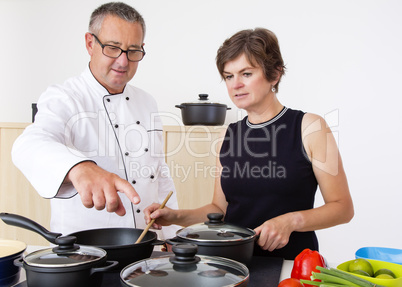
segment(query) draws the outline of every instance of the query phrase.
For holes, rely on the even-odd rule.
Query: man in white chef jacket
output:
[[[96,9],[90,17],[89,32],[85,34],[86,48],[90,56],[90,63],[81,75],[67,80],[63,85],[51,85],[41,96],[37,104],[38,110],[34,121],[15,142],[12,151],[12,157],[15,164],[24,174],[42,197],[51,199],[51,229],[65,235],[80,230],[109,227],[124,227],[145,228],[143,209],[154,202],[162,202],[170,191],[176,191],[164,158],[162,139],[162,125],[157,112],[157,106],[153,97],[144,91],[128,84],[135,74],[139,63],[145,55],[144,45],[145,25],[143,18],[135,9],[123,3],[107,3]],[[169,238],[175,236],[176,226],[171,226],[163,230],[163,238]],[[175,192],[166,205],[172,208],[177,208],[177,199]]]

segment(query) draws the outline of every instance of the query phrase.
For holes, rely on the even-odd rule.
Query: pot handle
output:
[[[59,233],[56,233],[48,231],[48,230],[39,224],[30,219],[16,214],[4,213],[0,213],[0,217],[6,224],[15,226],[30,230],[39,234],[52,243],[57,244],[55,239],[59,237],[63,234]]]
[[[227,107],[227,110],[231,110],[231,108],[229,107]]]
[[[166,243],[173,246],[174,245],[177,243],[182,243],[182,241],[181,241],[176,237],[172,238],[168,239],[167,238]]]
[[[14,265],[18,267],[23,267],[23,259],[21,256],[20,258],[16,258],[13,262]]]
[[[165,243],[165,241],[161,240],[157,240],[159,239],[155,240],[154,242],[150,242],[152,243],[150,244],[154,246],[155,245],[164,245]]]
[[[118,265],[120,263],[117,261],[107,261],[104,263],[106,264],[101,267],[92,268],[90,272],[90,276],[91,275],[98,272],[104,272],[112,269]]]
[[[183,105],[175,105],[176,108],[180,108],[181,109],[186,107]]]

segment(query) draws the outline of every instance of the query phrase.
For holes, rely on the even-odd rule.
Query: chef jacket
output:
[[[139,88],[129,85],[119,94],[111,94],[92,76],[89,66],[81,75],[68,80],[62,85],[51,85],[41,96],[37,103],[38,111],[33,124],[27,127],[14,143],[12,151],[13,162],[23,173],[42,197],[51,199],[51,229],[64,235],[81,230],[110,227],[131,227],[144,229],[146,225],[144,218],[143,209],[154,202],[162,202],[170,191],[175,191],[166,206],[177,209],[177,199],[174,185],[164,158],[163,145],[163,130],[156,103],[153,97]],[[141,202],[137,205],[133,205],[124,193],[118,193],[126,210],[126,215],[120,217],[114,213],[84,207],[76,190],[72,184],[62,183],[71,168],[83,161],[92,161],[104,169],[130,182],[140,196]],[[172,238],[179,226],[163,227],[163,234],[159,233],[161,238]]]

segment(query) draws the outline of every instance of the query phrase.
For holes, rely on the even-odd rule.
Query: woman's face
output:
[[[243,54],[237,58],[225,64],[223,73],[228,92],[231,99],[238,108],[246,110],[248,112],[257,112],[266,109],[274,94],[271,90],[276,83],[277,82],[270,82],[266,79],[262,69],[260,66],[255,66],[251,65],[246,56]]]

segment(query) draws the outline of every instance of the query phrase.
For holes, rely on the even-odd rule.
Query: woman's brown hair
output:
[[[247,57],[248,61],[254,66],[258,65],[262,68],[266,79],[270,82],[274,81],[279,77],[278,81],[274,87],[278,92],[278,86],[282,76],[285,74],[285,67],[280,50],[278,40],[275,34],[269,30],[264,28],[258,28],[254,29],[251,29],[239,31],[231,37],[225,40],[221,47],[218,50],[216,58],[216,65],[223,80],[224,78],[224,67],[226,63],[235,59],[243,54]]]

